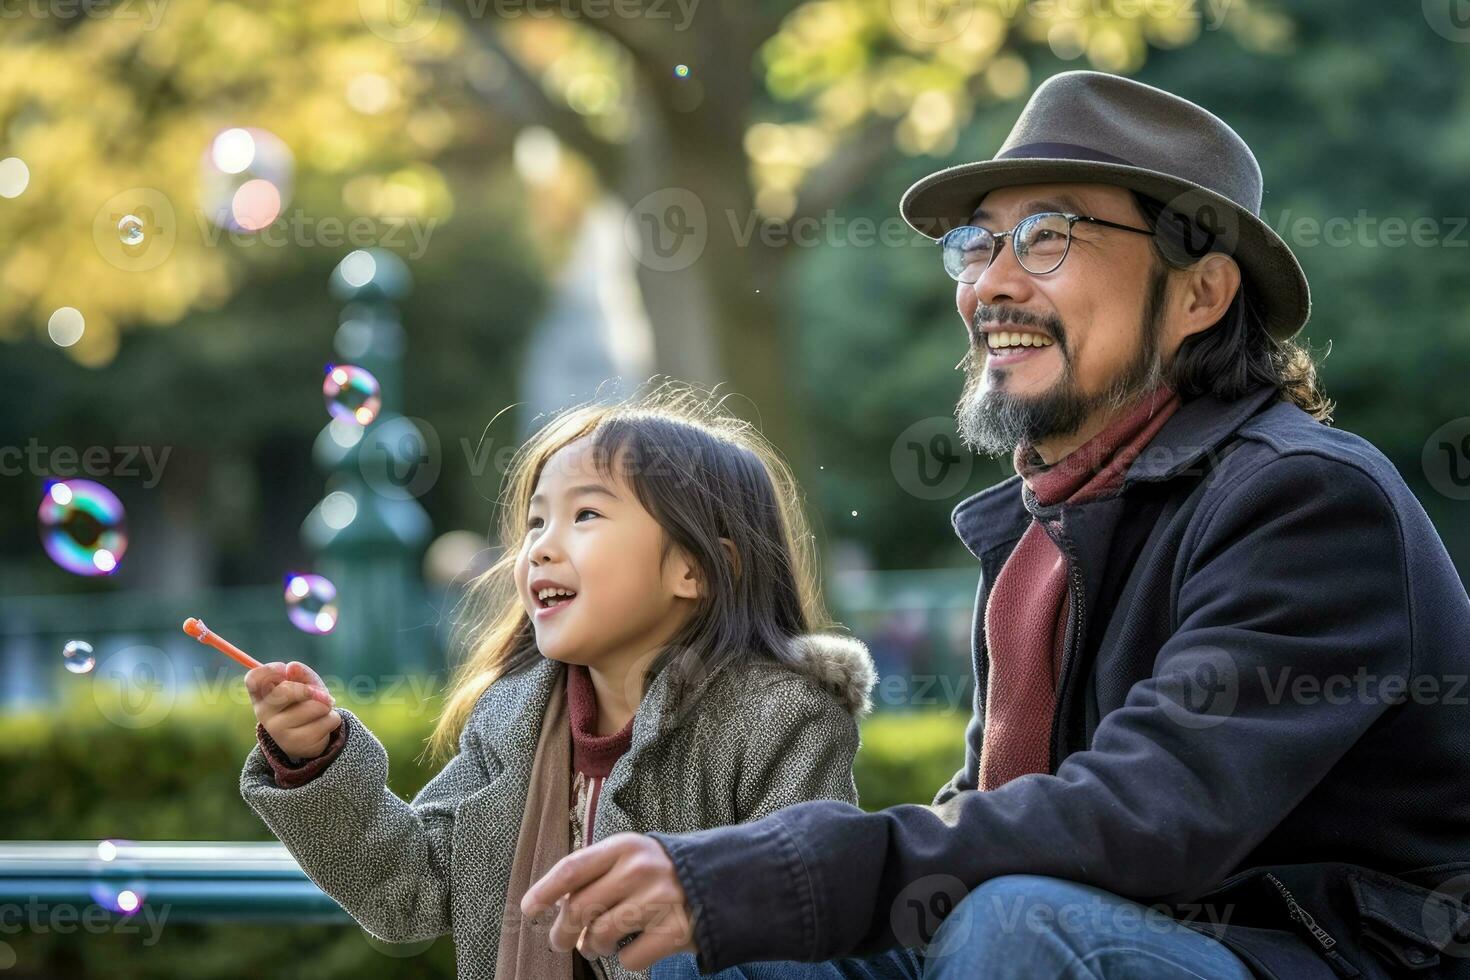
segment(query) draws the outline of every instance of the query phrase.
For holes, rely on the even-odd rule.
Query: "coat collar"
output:
[[[1229,440],[1245,421],[1278,395],[1276,389],[1265,385],[1234,401],[1223,401],[1212,395],[1200,395],[1179,407],[1135,460],[1124,477],[1121,494],[1140,482],[1161,482],[1176,477]],[[955,532],[971,554],[983,561],[987,553],[1015,543],[1032,520],[1021,495],[1021,476],[1015,475],[960,502],[950,514]]]
[[[556,679],[565,668],[561,662],[542,657],[524,669],[489,686],[474,714],[485,750],[500,770],[521,760],[508,758],[508,754],[526,755],[526,765],[539,738],[541,722]],[[790,640],[791,668],[834,693],[847,711],[859,719],[871,709],[870,692],[876,681],[876,672],[867,647],[857,638],[841,634],[812,632],[795,636]],[[679,678],[668,668],[654,678],[635,715],[630,748],[623,758],[631,760],[687,718],[673,717],[667,709],[677,688],[686,688],[680,704],[696,705],[701,691],[716,678],[696,670],[696,676]]]

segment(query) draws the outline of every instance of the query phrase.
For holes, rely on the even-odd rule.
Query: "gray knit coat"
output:
[[[298,788],[279,788],[259,745],[247,756],[241,777],[241,795],[293,855],[307,875],[372,935],[389,942],[411,942],[453,933],[459,977],[493,980],[510,873],[544,710],[563,663],[545,659],[488,687],[467,719],[457,753],[409,803],[386,788],[389,762],[383,745],[350,710],[339,708],[348,733],[341,753],[316,779]],[[735,664],[710,676],[686,679],[679,697],[669,669],[654,678],[636,712],[630,746],[605,781],[594,818],[593,841],[626,831],[685,832],[752,821],[796,802],[818,799],[858,802],[851,769],[875,676],[869,652],[859,640],[835,633],[809,633],[792,639],[797,669],[766,660]],[[648,977],[604,956],[602,968],[612,980]]]

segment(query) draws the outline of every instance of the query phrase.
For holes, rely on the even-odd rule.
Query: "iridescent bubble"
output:
[[[689,67],[685,64],[679,64],[675,66],[674,72],[677,77],[682,78],[688,77],[690,73]]]
[[[92,645],[85,640],[71,640],[64,645],[63,652],[63,658],[66,669],[73,673],[80,674],[90,672],[95,665],[96,661]]]
[[[48,482],[38,512],[42,542],[48,554],[57,565],[74,574],[92,576],[112,574],[119,566],[127,546],[124,510],[118,498],[108,489],[93,481],[81,479]]]
[[[328,633],[335,627],[338,617],[335,586],[325,577],[315,574],[293,572],[286,575],[285,594],[288,617],[293,625],[304,632],[319,635]]]
[[[290,199],[295,160],[286,144],[273,134],[263,129],[238,127],[222,131],[212,140],[200,163],[201,184],[200,199],[205,212],[218,227],[235,232],[256,232],[275,222]]]
[[[375,419],[381,407],[380,387],[376,378],[369,371],[354,365],[337,365],[327,364],[325,370],[323,390],[329,412],[335,418],[365,426]]]
[[[117,225],[120,241],[125,245],[132,246],[140,245],[145,239],[144,225],[140,218],[131,214],[122,216]]]

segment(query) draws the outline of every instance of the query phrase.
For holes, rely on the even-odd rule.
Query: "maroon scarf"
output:
[[[1067,615],[1067,561],[1040,521],[1034,517],[996,578],[985,607],[984,624],[989,663],[979,789],[993,790],[1019,775],[1049,772],[1051,730],[1064,647]],[[1040,505],[1074,504],[1116,492],[1129,466],[1181,403],[1176,392],[1164,384],[1117,417],[1098,434],[1052,466],[1044,466],[1028,444],[1016,447],[1015,467]]]

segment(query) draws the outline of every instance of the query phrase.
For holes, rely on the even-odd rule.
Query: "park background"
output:
[[[1130,75],[1206,105],[1246,138],[1266,174],[1265,218],[1297,252],[1313,287],[1314,313],[1302,336],[1319,357],[1338,426],[1365,435],[1394,462],[1438,527],[1463,577],[1470,564],[1470,263],[1470,24],[1455,0],[1351,5],[1331,0],[806,0],[536,0],[145,3],[27,0],[0,16],[0,376],[0,507],[0,840],[269,840],[235,785],[254,725],[235,670],[176,631],[193,614],[263,659],[302,659],[360,687],[339,693],[390,746],[393,788],[407,799],[432,773],[417,758],[436,711],[460,588],[493,554],[494,505],[505,458],[547,412],[664,376],[713,387],[785,452],[802,483],[835,616],[870,644],[884,676],[858,765],[864,807],[927,801],[960,763],[969,702],[969,625],[978,571],[947,522],[958,500],[1011,474],[1009,462],[965,455],[952,426],[966,339],[935,249],[896,216],[903,189],[940,166],[991,157],[1037,83],[1080,66]],[[216,921],[169,923],[152,944],[125,930],[5,930],[0,964],[12,976],[452,975],[452,943],[388,950],[348,923],[284,924],[242,907]],[[79,578],[54,565],[40,546],[36,512],[47,478],[96,478],[126,505],[129,548],[115,575]],[[276,136],[282,151],[257,166],[283,192],[278,218],[251,232],[216,225],[206,155],[215,136],[236,126]],[[369,365],[383,382],[384,414],[355,441],[333,433],[319,391],[325,362]],[[311,637],[287,622],[280,582],[291,569],[326,573],[340,588],[338,629]],[[73,637],[94,643],[98,666],[83,676],[64,671],[59,651]],[[143,218],[145,242],[120,245],[115,225],[127,213]]]

